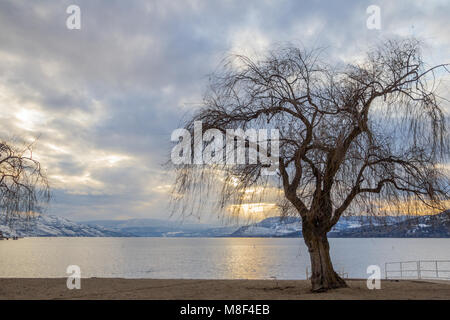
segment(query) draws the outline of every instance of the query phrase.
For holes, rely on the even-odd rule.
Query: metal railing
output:
[[[418,261],[411,261],[393,262],[389,262],[385,263],[385,279],[427,279],[450,280],[450,260],[420,260]]]

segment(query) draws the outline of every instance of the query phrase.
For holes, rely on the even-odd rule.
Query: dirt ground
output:
[[[67,290],[66,278],[41,279],[2,278],[0,282],[0,299],[141,299],[177,299],[188,300],[229,299],[238,300],[242,299],[257,300],[287,299],[316,300],[324,299],[331,300],[349,299],[353,300],[380,299],[384,300],[397,299],[441,299],[450,300],[450,281],[444,282],[433,282],[410,280],[395,281],[391,280],[382,280],[380,290],[367,290],[366,280],[347,280],[348,288],[338,289],[323,293],[310,293],[310,281],[300,280],[188,280],[145,279],[95,278],[81,279],[81,289]]]

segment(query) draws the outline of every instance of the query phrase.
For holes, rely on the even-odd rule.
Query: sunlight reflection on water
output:
[[[28,238],[15,241],[0,241],[0,277],[67,277],[66,271],[67,265],[77,265],[81,267],[82,277],[164,278],[223,279],[267,279],[275,277],[279,279],[305,279],[305,271],[309,264],[309,255],[302,239],[256,238]],[[367,265],[378,264],[383,270],[385,262],[393,261],[423,259],[450,259],[450,239],[330,239],[333,262],[337,271],[345,271],[352,277],[366,277]]]

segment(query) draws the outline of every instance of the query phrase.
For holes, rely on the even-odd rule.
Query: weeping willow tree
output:
[[[49,186],[45,173],[42,169],[40,164],[33,156],[32,145],[28,145],[20,147],[8,142],[2,141],[0,143],[0,224],[9,226],[13,229],[21,222],[29,223],[42,208],[42,204],[48,202],[50,197]]]
[[[283,215],[294,214],[301,218],[303,238],[309,250],[312,273],[311,280],[313,292],[346,286],[345,281],[334,271],[330,255],[327,234],[344,214],[379,215],[386,212],[386,205],[435,210],[444,209],[449,197],[449,173],[445,170],[449,157],[449,138],[446,128],[445,99],[438,94],[435,79],[448,71],[445,64],[429,67],[422,60],[420,43],[413,39],[388,40],[370,50],[364,59],[356,63],[332,65],[322,57],[322,51],[289,47],[270,52],[263,59],[253,60],[244,56],[231,56],[212,77],[202,106],[184,125],[187,134],[181,138],[191,146],[180,151],[186,161],[175,165],[176,179],[173,191],[174,202],[186,213],[200,211],[208,202],[216,205],[217,212],[228,214],[238,213],[242,205],[262,201],[264,197],[275,197]],[[279,152],[269,155],[276,168],[273,175],[263,174],[268,166],[267,162],[233,164],[224,160],[206,164],[196,163],[192,150],[201,150],[203,154],[224,157],[237,148],[237,143],[228,144],[207,134],[212,129],[227,135],[227,129],[274,128],[279,130],[278,140],[268,139],[267,145],[279,144]],[[246,158],[253,147],[262,151],[245,135]],[[190,139],[199,123],[205,136],[201,139]]]

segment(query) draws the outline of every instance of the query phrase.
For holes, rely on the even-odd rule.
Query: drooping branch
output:
[[[208,181],[213,185],[205,188],[209,193],[218,182],[223,182],[217,200],[207,196],[200,199],[215,202],[221,209],[248,201],[264,201],[260,192],[257,198],[249,199],[247,191],[257,188],[282,191],[280,200],[287,199],[301,217],[322,225],[321,230],[328,230],[351,208],[359,213],[366,214],[365,208],[380,200],[403,199],[406,203],[414,197],[433,206],[448,199],[448,174],[441,170],[440,164],[448,163],[449,142],[443,105],[447,101],[436,94],[435,86],[429,84],[437,70],[447,71],[445,64],[426,69],[420,53],[420,43],[413,39],[386,42],[371,51],[363,63],[336,68],[321,60],[319,52],[288,48],[270,53],[265,60],[255,61],[243,56],[231,57],[218,74],[213,75],[203,106],[184,127],[192,133],[195,121],[202,121],[203,130],[216,129],[225,133],[227,129],[276,128],[280,133],[279,139],[280,151],[278,175],[270,178],[261,176],[262,164],[198,166],[192,164],[177,166],[177,181],[174,192],[182,201],[190,201],[188,194],[199,200],[199,188]]]
[[[1,223],[13,227],[16,222],[23,219],[28,220],[41,210],[41,204],[48,201],[50,197],[49,186],[45,173],[41,167],[40,163],[33,157],[32,145],[26,145],[22,149],[4,141],[0,143],[0,217]]]

